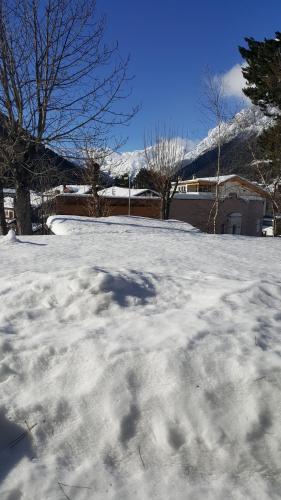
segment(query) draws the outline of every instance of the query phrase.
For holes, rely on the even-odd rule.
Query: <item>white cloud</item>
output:
[[[226,97],[234,97],[248,101],[248,98],[244,94],[242,90],[246,85],[246,81],[243,76],[242,71],[242,67],[240,64],[236,64],[228,71],[220,76],[224,87],[224,92]]]
[[[181,137],[177,137],[176,140],[177,144],[182,147],[185,151],[187,153],[190,151],[192,151],[199,141]]]

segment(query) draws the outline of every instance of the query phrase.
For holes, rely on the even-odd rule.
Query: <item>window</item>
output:
[[[197,186],[192,185],[188,185],[187,187],[187,191],[190,192],[197,192]]]

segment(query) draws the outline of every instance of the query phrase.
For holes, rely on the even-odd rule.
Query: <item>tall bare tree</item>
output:
[[[152,134],[146,134],[144,142],[144,151],[147,169],[152,179],[153,183],[161,198],[161,219],[169,219],[170,208],[171,202],[175,194],[177,188],[180,172],[187,150],[186,145],[186,141],[178,135],[175,131],[164,126],[161,128],[157,126]]]
[[[126,96],[126,84],[128,80],[128,59],[123,60],[119,54],[117,44],[110,46],[104,44],[105,18],[98,16],[95,0],[0,0],[0,119],[5,132],[1,136],[1,162],[4,167],[8,166],[16,189],[16,213],[19,233],[30,233],[31,229],[29,188],[36,169],[42,145],[51,145],[55,148],[66,149],[73,141],[78,142],[81,131],[87,129],[90,134],[104,133],[107,128],[117,124],[127,123],[137,110],[124,111],[122,101]],[[48,160],[43,168],[48,169]]]
[[[205,72],[204,85],[204,106],[214,122],[216,127],[216,144],[217,148],[216,169],[216,183],[215,200],[209,215],[209,219],[213,226],[212,228],[214,235],[217,231],[217,220],[219,211],[220,197],[220,187],[219,180],[221,173],[221,150],[223,142],[223,129],[226,118],[226,113],[225,92],[223,80],[219,75],[212,75],[208,67]]]
[[[85,138],[81,153],[83,160],[83,179],[85,184],[89,186],[89,193],[86,200],[88,215],[94,217],[100,217],[108,215],[108,207],[105,198],[100,196],[98,192],[101,188],[104,181],[105,174],[103,173],[102,168],[105,159],[111,152],[100,144],[98,148],[95,146],[89,138]]]

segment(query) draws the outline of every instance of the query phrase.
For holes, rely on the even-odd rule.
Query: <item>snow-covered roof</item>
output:
[[[60,194],[65,192],[79,194],[87,194],[91,190],[91,186],[89,185],[76,185],[70,184],[72,185],[66,184],[68,185],[60,185],[53,188],[45,193],[46,194],[55,194],[60,193]]]
[[[131,189],[115,186],[113,186],[99,191],[99,195],[101,196],[112,197],[120,197],[124,198],[143,196],[146,192],[150,192],[156,195],[158,195],[159,194],[150,189],[137,189],[133,188]]]
[[[37,207],[41,206],[42,202],[42,199],[41,194],[39,194],[33,191],[30,191],[30,198],[31,206],[33,207]],[[4,196],[4,207],[7,208],[13,209],[14,207],[14,205],[15,197],[9,196]]]
[[[5,196],[4,199],[4,208],[9,209],[13,209],[14,207],[14,198],[13,198],[9,196]]]
[[[192,184],[196,184],[202,182],[202,183],[219,184],[223,184],[230,181],[235,181],[243,185],[247,186],[248,189],[259,193],[264,196],[268,196],[267,190],[260,186],[256,183],[252,182],[245,178],[235,174],[229,174],[231,175],[226,175],[210,177],[205,177],[195,178],[184,181],[179,181],[179,185],[188,183]]]
[[[15,195],[15,188],[4,188],[3,191],[4,195]]]
[[[205,182],[216,183],[218,182],[219,184],[223,183],[227,181],[233,180],[241,177],[235,174],[229,174],[231,175],[226,175],[210,177],[200,177],[198,178],[196,177],[187,181],[181,181],[184,182],[195,182],[193,183],[200,182]]]
[[[174,198],[181,199],[197,199],[195,200],[202,199],[213,199],[214,197],[214,193],[208,192],[199,192],[195,191],[197,192],[188,192],[184,193],[178,192],[175,193]]]

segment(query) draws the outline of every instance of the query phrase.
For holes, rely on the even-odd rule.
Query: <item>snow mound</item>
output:
[[[126,233],[131,232],[138,233],[143,232],[146,234],[153,231],[156,235],[163,231],[172,230],[184,232],[200,232],[200,230],[187,223],[171,219],[164,221],[142,217],[134,216],[116,216],[95,218],[79,216],[58,215],[48,217],[47,225],[52,232],[57,235],[86,234],[100,234],[106,232],[113,234],[118,233]]]
[[[81,221],[57,218],[58,227],[63,227],[67,237],[41,236],[21,238],[21,245],[1,246],[0,309],[0,500],[32,499],[119,500],[178,499],[239,500],[280,499],[281,478],[280,463],[281,431],[280,408],[281,400],[280,297],[280,240],[205,235],[182,223],[125,217],[87,223],[87,232],[79,232]],[[56,217],[51,222],[56,229]]]
[[[16,236],[15,231],[12,229],[10,229],[7,234],[7,235],[4,236],[0,241],[5,244],[14,243],[15,243],[19,241]]]
[[[4,306],[0,310],[1,333],[7,333],[18,325],[18,332],[23,324],[40,317],[40,321],[46,321],[54,326],[65,321],[79,322],[117,306],[124,307],[144,305],[146,301],[153,293],[153,286],[146,277],[136,273],[127,271],[111,273],[99,268],[81,268],[80,270],[55,273],[50,273],[46,276],[39,273],[35,274],[31,273],[28,277],[18,279],[13,281],[13,287],[7,287],[6,283],[0,287],[0,295],[7,295]]]

